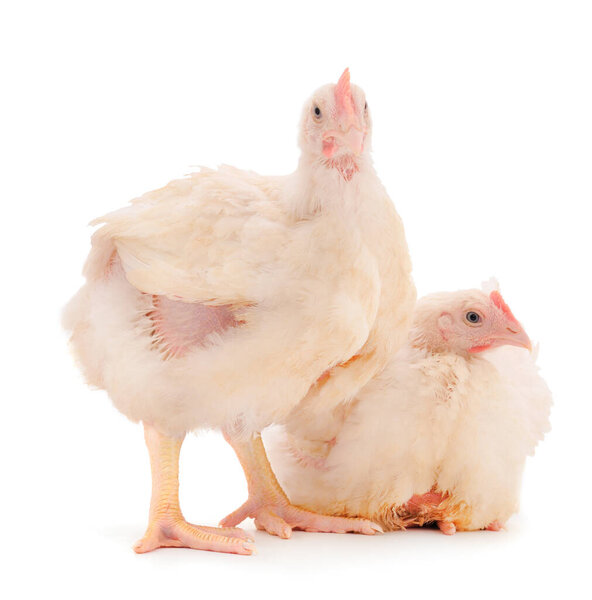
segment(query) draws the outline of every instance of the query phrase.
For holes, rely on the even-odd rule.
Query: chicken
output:
[[[324,517],[290,505],[269,466],[259,431],[270,424],[282,422],[300,403],[310,409],[321,403],[326,411],[350,398],[385,365],[392,352],[405,342],[415,301],[408,251],[401,222],[373,168],[370,156],[371,121],[363,90],[350,84],[348,69],[337,82],[320,88],[304,106],[299,138],[301,156],[297,170],[287,177],[267,177],[225,166],[217,170],[205,169],[134,200],[130,206],[98,219],[85,269],[86,283],[65,309],[64,326],[71,331],[71,345],[88,382],[107,391],[117,409],[133,421],[142,421],[151,462],[153,484],[148,529],[135,548],[138,553],[172,545],[250,555],[254,547],[242,531],[234,527],[247,517],[254,517],[257,527],[286,538],[293,528],[332,532],[352,531],[372,534],[381,528],[367,520]],[[178,500],[178,457],[185,433],[201,428],[219,428],[233,447],[248,478],[249,500],[223,521],[221,529],[191,525],[184,520]]]
[[[435,522],[447,535],[459,530],[499,529],[517,509],[524,461],[549,429],[550,392],[537,371],[534,358],[521,347],[530,349],[530,340],[496,288],[488,294],[478,290],[434,294],[419,300],[407,345],[393,355],[386,368],[360,391],[347,410],[337,409],[324,419],[324,437],[318,437],[318,422],[308,435],[301,419],[296,431],[291,423],[266,432],[266,441],[272,466],[292,502],[308,509],[334,515],[366,517],[391,530]]]

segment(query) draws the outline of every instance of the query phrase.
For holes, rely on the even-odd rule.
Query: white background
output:
[[[590,597],[590,425],[592,421],[590,381],[590,204],[592,197],[592,24],[590,3],[569,1],[425,2],[211,2],[15,2],[0,9],[2,224],[1,228],[3,356],[1,538],[3,597],[121,598],[142,597],[386,597],[447,598]],[[296,533],[288,542],[257,532],[258,555],[248,558],[174,548],[136,557],[130,546],[144,531],[149,500],[149,466],[140,428],[116,413],[103,392],[90,392],[73,366],[59,322],[61,308],[82,282],[80,270],[89,245],[89,220],[200,165],[227,163],[273,175],[292,171],[297,162],[296,131],[302,103],[317,86],[337,79],[346,66],[367,94],[374,121],[374,153],[377,169],[405,223],[419,292],[471,287],[496,274],[505,297],[534,340],[541,342],[540,366],[554,394],[553,431],[527,465],[521,513],[509,521],[506,532],[464,533],[448,538],[431,529],[367,537]],[[182,452],[181,499],[185,515],[196,523],[213,524],[247,497],[240,466],[217,433],[189,437]]]

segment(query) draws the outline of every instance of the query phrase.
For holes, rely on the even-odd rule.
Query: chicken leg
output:
[[[178,471],[179,455],[183,438],[171,438],[163,435],[150,425],[144,424],[145,441],[149,451],[152,475],[152,494],[149,517],[149,523],[144,537],[135,544],[134,549],[137,553],[144,553],[162,547],[181,547],[249,555],[254,551],[254,544],[241,529],[194,526],[185,520],[180,509],[178,491]]]
[[[354,532],[372,535],[383,530],[378,525],[366,519],[325,516],[292,505],[279,484],[270,466],[260,434],[255,434],[251,439],[246,441],[232,437],[226,432],[225,439],[230,443],[238,457],[247,478],[249,498],[243,505],[222,520],[220,524],[224,527],[231,527],[237,525],[248,517],[254,518],[256,527],[285,539],[289,538],[293,528],[308,531],[337,533]]]

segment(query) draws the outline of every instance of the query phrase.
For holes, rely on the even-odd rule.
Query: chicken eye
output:
[[[313,113],[315,117],[317,120],[320,119],[321,115],[321,111],[319,107],[318,106],[314,106]]]
[[[480,322],[481,320],[481,316],[477,313],[473,311],[470,311],[466,313],[465,317],[467,321],[471,324],[476,324]]]

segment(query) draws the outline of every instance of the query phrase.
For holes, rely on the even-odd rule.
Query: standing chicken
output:
[[[258,527],[287,538],[293,529],[373,533],[379,528],[367,520],[325,517],[291,506],[270,469],[259,432],[269,424],[281,422],[302,401],[308,406],[322,403],[326,410],[353,396],[385,363],[406,338],[415,299],[402,223],[374,171],[369,154],[371,122],[363,91],[351,85],[347,69],[336,84],[320,88],[304,108],[299,140],[302,152],[297,171],[286,177],[266,177],[228,167],[197,173],[140,197],[128,207],[100,218],[85,269],[87,282],[66,308],[64,324],[72,333],[72,344],[88,382],[106,390],[117,408],[130,419],[143,422],[151,462],[153,486],[148,529],[135,548],[138,553],[170,545],[248,554],[254,549],[242,532],[232,527],[250,515]],[[223,521],[223,529],[193,526],[183,519],[178,500],[178,457],[185,432],[205,427],[221,429],[237,453],[248,480],[249,500]]]
[[[391,530],[435,521],[444,533],[451,534],[458,530],[499,529],[517,508],[524,461],[549,428],[550,394],[529,353],[507,345],[531,348],[529,339],[496,289],[489,294],[476,290],[429,295],[418,302],[408,344],[393,356],[386,368],[360,391],[347,414],[341,408],[325,421],[324,439],[318,437],[318,423],[314,423],[313,434],[307,434],[300,421],[298,432],[287,433],[279,428],[266,440],[272,464],[292,503],[332,515],[368,517]]]

